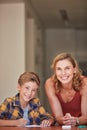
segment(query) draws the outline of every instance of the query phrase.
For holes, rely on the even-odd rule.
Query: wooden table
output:
[[[46,127],[36,127],[32,128],[20,127],[1,127],[0,125],[0,130],[65,130],[61,128],[63,127],[60,126],[56,126]],[[72,127],[71,129],[64,129],[66,130],[87,130],[87,128],[81,128],[81,129],[77,127]]]

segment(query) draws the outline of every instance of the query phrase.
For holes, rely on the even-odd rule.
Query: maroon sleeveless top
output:
[[[64,115],[67,113],[69,113],[73,116],[77,117],[81,116],[81,97],[80,92],[76,92],[73,98],[70,102],[65,103],[62,98],[60,94],[60,91],[59,93],[58,91],[57,96],[61,104],[62,110]]]

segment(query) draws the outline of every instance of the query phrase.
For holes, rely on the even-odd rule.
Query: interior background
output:
[[[67,3],[66,9],[70,9],[67,11],[71,11],[73,10],[78,13],[81,14],[82,21],[74,14],[69,12],[71,17],[72,24],[66,23],[66,18],[62,23],[62,19],[59,15],[58,18],[53,21],[54,18],[49,20],[48,19],[52,14],[52,10],[51,7],[57,8],[55,7],[57,6],[51,6],[53,5],[52,0],[49,4],[48,2],[49,0],[45,1],[45,0],[37,0],[37,5],[35,0],[0,0],[0,74],[0,103],[3,103],[2,102],[6,97],[15,95],[17,92],[17,82],[19,75],[25,71],[32,71],[36,72],[39,76],[41,81],[41,85],[39,90],[38,95],[41,100],[42,103],[49,112],[50,110],[49,104],[45,94],[44,87],[45,80],[49,77],[52,73],[50,66],[54,57],[59,53],[64,52],[69,52],[73,54],[76,58],[85,75],[87,75],[87,17],[86,13],[87,5],[85,0],[83,0],[83,4],[81,3],[82,7],[80,12],[80,5],[78,4],[73,4]],[[60,6],[57,4],[54,5],[58,5],[58,9],[59,9],[65,6],[64,0],[60,1],[61,0],[54,0],[54,3],[59,1]],[[43,15],[39,14],[41,13],[40,9],[44,9],[45,13],[43,11]],[[48,14],[47,8],[51,13],[47,17],[46,14]],[[38,3],[41,1],[42,5],[38,6]],[[77,24],[75,21],[76,17],[77,19]],[[77,6],[78,10],[75,10]],[[45,21],[43,20],[48,20],[49,22]],[[71,0],[71,2],[75,2],[73,1]],[[45,9],[43,8],[45,5]],[[69,2],[68,0],[66,1]],[[81,24],[79,23],[82,22]]]

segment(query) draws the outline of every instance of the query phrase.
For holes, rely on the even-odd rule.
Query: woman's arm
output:
[[[56,119],[59,124],[63,124],[63,114],[62,110],[61,105],[56,95],[54,86],[53,82],[51,78],[50,78],[46,81],[45,85],[45,89],[48,99],[50,105],[54,116],[55,116]]]
[[[83,116],[79,117],[79,123],[82,124],[87,124],[87,78],[84,78],[82,84],[81,97],[81,109],[82,115]]]
[[[87,125],[87,78],[84,78],[82,81],[82,88],[80,92],[81,94],[81,111],[82,115],[79,117],[74,117],[66,118],[68,119],[64,121],[65,124],[78,125]]]

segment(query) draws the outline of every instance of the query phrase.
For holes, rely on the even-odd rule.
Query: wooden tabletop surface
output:
[[[61,126],[57,126],[45,127],[35,127],[31,128],[21,127],[4,127],[0,126],[0,130],[87,130],[87,128],[84,128],[72,127],[69,129],[62,129],[62,127]]]

